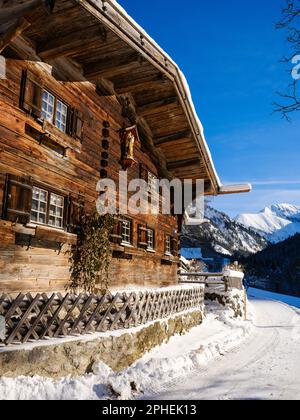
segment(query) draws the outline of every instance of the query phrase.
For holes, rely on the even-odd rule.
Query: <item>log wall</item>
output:
[[[31,176],[36,182],[44,184],[76,199],[84,197],[86,210],[93,208],[97,196],[96,185],[100,178],[103,122],[110,122],[109,137],[108,177],[117,180],[120,167],[120,147],[119,131],[123,124],[129,126],[130,122],[122,116],[122,108],[115,96],[99,96],[93,84],[86,82],[62,82],[53,77],[46,65],[18,60],[7,59],[7,79],[0,82],[0,217],[2,213],[6,173],[21,176]],[[22,291],[31,292],[63,290],[69,283],[69,274],[67,244],[61,250],[47,245],[42,241],[19,245],[17,229],[12,223],[0,219],[0,292],[14,293]],[[131,259],[114,258],[111,268],[112,285],[135,284],[167,285],[176,283],[177,257],[170,257],[168,264],[163,264],[164,256],[164,239],[166,234],[173,235],[177,228],[177,221],[175,217],[161,215],[154,218],[152,216],[133,219],[133,247],[127,250]],[[70,140],[64,157],[38,142],[27,128],[39,129],[36,121],[19,107],[22,71],[28,69],[40,78],[48,89],[68,104],[82,112],[84,123],[82,144]],[[139,223],[148,224],[156,231],[156,253],[151,253],[137,249],[137,231]],[[142,145],[137,144],[135,152],[135,159],[157,176],[158,172],[149,155],[142,150]],[[139,164],[128,171],[129,179],[139,177]],[[58,141],[64,145],[65,134]]]

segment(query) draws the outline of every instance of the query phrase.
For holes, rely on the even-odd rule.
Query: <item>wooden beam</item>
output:
[[[188,159],[170,162],[167,165],[169,170],[171,170],[171,171],[175,169],[185,168],[187,167],[201,165],[201,160],[198,158],[194,158],[192,159]]]
[[[172,97],[160,100],[154,101],[150,103],[137,107],[137,113],[141,116],[146,116],[170,110],[179,105],[179,99],[177,96],[173,96],[175,97]]]
[[[105,77],[109,78],[116,74],[126,73],[128,70],[128,68],[141,62],[142,56],[138,53],[134,52],[134,53],[124,55],[112,56],[106,59],[101,59],[85,67],[84,75],[88,79],[94,80],[100,77]]]
[[[186,139],[192,138],[192,134],[191,130],[187,130],[183,131],[170,134],[165,136],[159,137],[155,137],[153,140],[156,146],[166,143],[169,143],[174,141],[178,141]]]
[[[78,31],[69,33],[63,36],[60,36],[56,38],[51,38],[45,41],[37,46],[37,52],[39,56],[45,59],[52,59],[63,56],[69,56],[79,54],[89,48],[91,48],[92,44],[99,42],[99,44],[107,42],[107,32],[105,28],[101,25],[97,24],[89,28],[85,28],[85,29],[79,32]]]
[[[32,11],[37,7],[41,5],[45,5],[45,2],[42,0],[9,0],[4,3],[4,7],[1,8],[0,19],[0,25],[4,23],[4,24],[10,21],[16,20],[22,16],[24,16]]]
[[[116,92],[115,92],[113,83],[108,80],[104,78],[101,78],[97,80],[96,89],[97,94],[100,96],[116,96]]]
[[[155,75],[151,77],[144,80],[142,79],[129,78],[124,82],[115,82],[115,89],[118,94],[135,93],[144,91],[148,91],[154,89],[162,88],[164,83],[168,83],[168,81],[162,74],[158,74],[160,75]]]
[[[11,25],[7,31],[0,37],[0,53],[16,38],[25,30],[31,25],[26,19],[22,17],[22,18],[18,19],[15,23]]]

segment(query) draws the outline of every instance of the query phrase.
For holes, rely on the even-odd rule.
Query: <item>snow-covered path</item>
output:
[[[250,293],[250,298],[255,309],[255,330],[244,343],[223,357],[214,361],[206,368],[197,370],[182,380],[165,383],[146,397],[153,399],[189,400],[210,399],[216,400],[247,399],[278,399],[282,400],[289,399],[300,399],[300,311],[280,302],[270,300],[275,295],[263,293],[263,299],[259,299],[261,292],[253,290]]]

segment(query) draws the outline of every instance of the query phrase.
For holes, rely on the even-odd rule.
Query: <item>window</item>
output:
[[[60,229],[64,227],[64,197],[55,193],[51,192],[39,187],[35,186],[33,188],[32,206],[31,209],[31,222],[41,224],[48,225]]]
[[[47,91],[43,89],[42,102],[42,110],[41,115],[44,119],[52,124],[54,124],[57,128],[63,132],[66,132],[67,124],[68,107],[53,95]]]
[[[165,244],[165,251],[166,255],[171,255],[171,250],[172,252],[171,245],[171,236],[167,235],[166,237]]]
[[[64,132],[66,132],[67,117],[68,109],[66,105],[61,102],[62,101],[57,100],[56,109],[56,113],[55,126],[59,129]]]
[[[149,171],[148,172],[148,193],[151,195],[157,192],[157,183],[158,179],[157,178],[154,174]]]
[[[31,212],[31,221],[34,222],[42,224],[46,224],[47,216],[47,214],[48,192],[42,189],[35,187],[33,189],[32,207]]]
[[[21,87],[20,92],[20,108],[36,119],[46,121],[62,132],[81,142],[83,141],[83,136],[84,116],[81,111],[65,104],[63,100],[60,100],[58,96],[45,86],[41,77],[28,69],[22,71]]]
[[[48,92],[44,90],[43,92],[42,99],[42,112],[41,114],[43,118],[47,121],[51,123],[53,123],[54,108],[55,104],[55,99],[53,95]]]
[[[148,247],[146,248],[150,251],[153,251],[155,248],[155,234],[153,229],[147,229],[147,241]]]
[[[126,244],[131,245],[132,239],[132,235],[131,231],[132,223],[130,220],[122,220],[121,223],[121,229],[122,243]]]
[[[52,226],[60,228],[64,227],[63,226],[64,204],[64,199],[63,197],[53,193],[51,193],[50,198],[49,220],[49,225]]]

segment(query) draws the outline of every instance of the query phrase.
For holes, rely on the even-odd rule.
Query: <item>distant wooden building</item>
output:
[[[177,66],[114,1],[84,0],[4,0],[0,9],[0,53],[5,59],[0,88],[0,292],[41,291],[63,290],[70,280],[68,257],[64,252],[68,246],[76,244],[76,225],[81,205],[88,211],[94,207],[97,197],[96,186],[99,179],[108,177],[117,181],[122,166],[121,129],[136,127],[139,138],[127,153],[134,153],[134,165],[124,162],[130,180],[141,176],[150,183],[153,178],[205,179],[205,194],[212,195],[242,192],[248,189],[244,186],[229,188],[222,187],[217,176],[185,82]],[[114,236],[114,257],[111,267],[111,277],[116,285],[134,284],[162,286],[177,283],[178,246],[181,218],[170,215],[121,218],[118,231]]]

